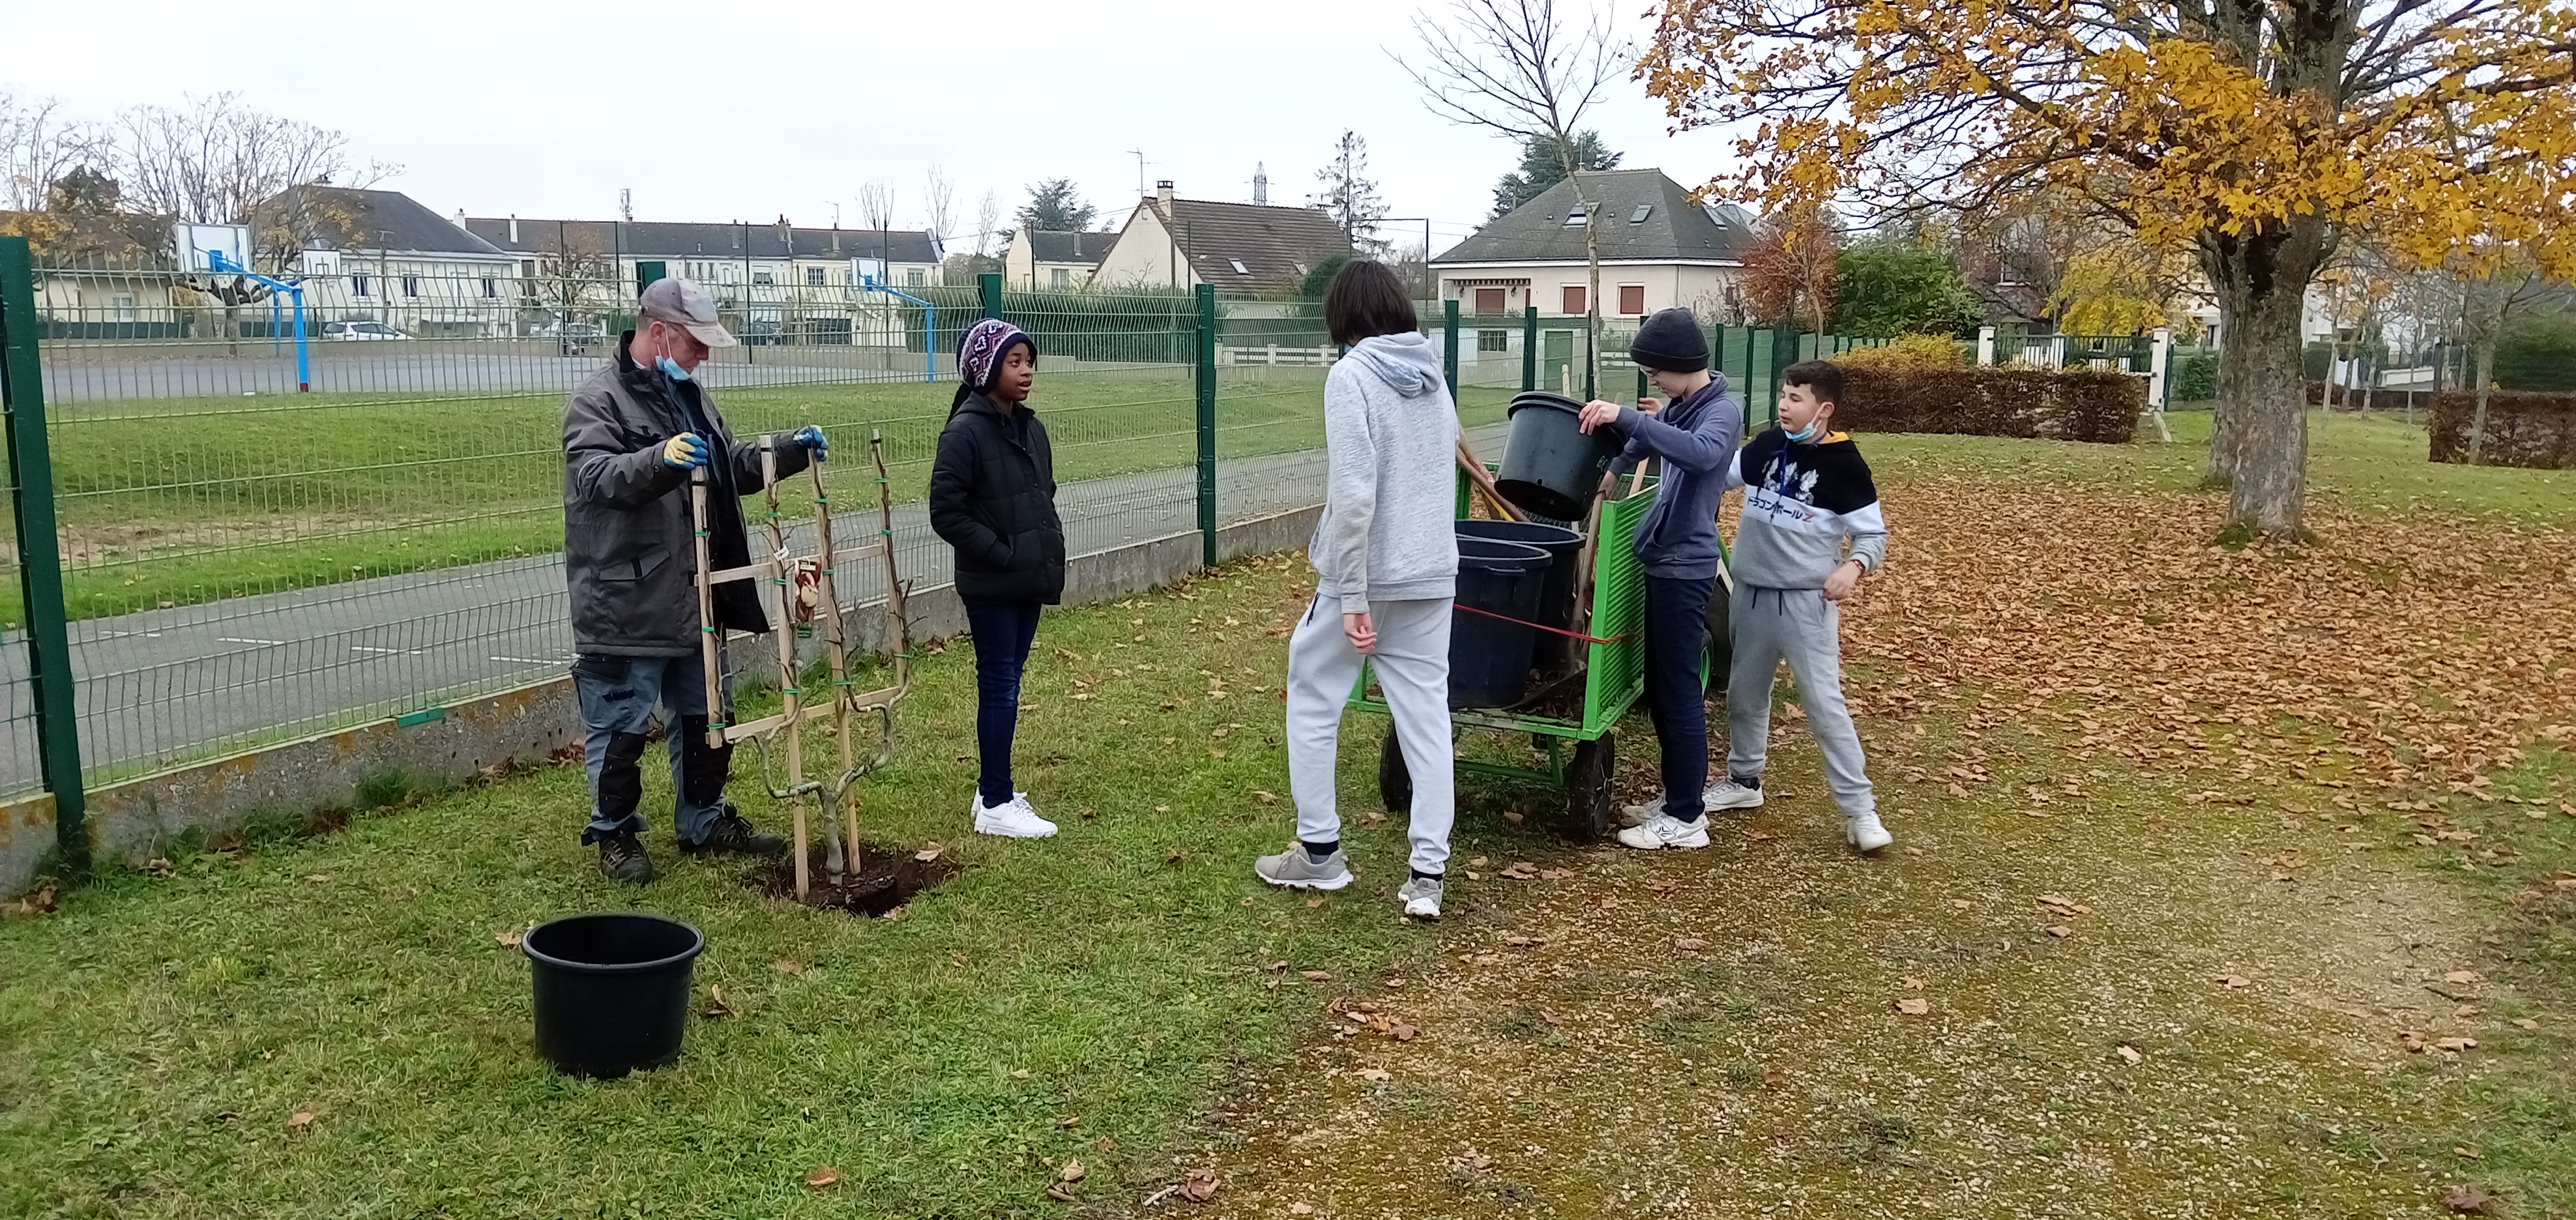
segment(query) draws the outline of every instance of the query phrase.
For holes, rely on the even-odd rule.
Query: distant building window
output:
[[[1579,207],[1570,211],[1562,227],[1583,227],[1588,219],[1585,210]]]
[[[522,276],[528,278],[534,278],[539,274],[537,261],[533,259],[520,261],[520,271]]]
[[[1640,204],[1632,212],[1629,223],[1633,225],[1644,223],[1650,216],[1652,209],[1652,204]]]
[[[1482,314],[1489,314],[1505,312],[1508,289],[1497,287],[1480,287],[1475,290],[1474,303],[1475,312]]]
[[[364,297],[371,295],[371,288],[370,277],[363,275],[351,276],[351,289],[354,296]]]
[[[419,287],[419,276],[403,276],[402,281],[402,292],[407,297],[416,297],[420,296]]]
[[[1641,284],[1623,284],[1618,287],[1618,307],[1620,315],[1635,316],[1642,315],[1646,312],[1645,303],[1645,286]]]
[[[1071,278],[1070,269],[1059,267],[1051,269],[1050,280],[1050,287],[1059,290],[1071,288]]]
[[[482,295],[486,298],[495,298],[499,296],[497,285],[497,279],[493,277],[482,277]]]
[[[755,285],[772,285],[774,281],[773,273],[766,270],[753,272],[752,281]]]
[[[1238,259],[1229,259],[1229,263],[1233,271],[1240,275],[1246,275],[1250,274],[1244,263]]]
[[[1508,330],[1489,329],[1477,331],[1477,352],[1508,352],[1510,334]]]
[[[1587,313],[1586,287],[1582,285],[1566,285],[1561,288],[1561,312],[1566,315],[1580,315]]]
[[[806,285],[811,286],[822,286],[826,283],[825,268],[819,267],[806,267]]]
[[[923,268],[916,267],[906,269],[906,283],[908,287],[919,287],[926,286],[926,274]]]
[[[138,294],[120,292],[111,295],[111,321],[129,323],[139,321]]]

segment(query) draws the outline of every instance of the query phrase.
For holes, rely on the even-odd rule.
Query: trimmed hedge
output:
[[[2547,469],[2576,469],[2576,393],[2490,390],[2480,462],[2486,465]],[[2430,461],[2466,463],[2469,429],[2477,405],[2473,392],[2445,392],[2436,399],[2430,426]]]
[[[1972,435],[2054,439],[2118,444],[2130,442],[2139,417],[2147,408],[2145,379],[2114,371],[2025,369],[1990,367],[1889,369],[1862,366],[1845,368],[1845,401],[1837,405],[1834,426],[1855,431]]]

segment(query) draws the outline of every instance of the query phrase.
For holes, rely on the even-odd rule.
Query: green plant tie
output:
[[[712,634],[717,630],[710,626],[702,626],[701,629],[702,634]]]
[[[800,694],[804,693],[802,687],[782,687],[782,693],[787,694]]]

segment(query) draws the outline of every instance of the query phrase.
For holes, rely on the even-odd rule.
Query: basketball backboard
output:
[[[235,266],[248,266],[250,262],[250,231],[247,225],[196,224],[181,222],[174,225],[174,251],[183,269],[192,272],[203,272],[212,270],[210,253],[219,251]]]

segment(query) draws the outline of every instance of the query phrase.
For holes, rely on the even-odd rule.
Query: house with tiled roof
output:
[[[1156,194],[1142,198],[1093,273],[1093,284],[1117,287],[1165,287],[1186,292],[1205,282],[1227,295],[1284,296],[1295,292],[1314,268],[1328,258],[1353,253],[1348,237],[1319,209],[1176,198],[1172,181],[1158,182]]]
[[[314,322],[380,320],[414,336],[478,337],[510,333],[519,305],[514,258],[403,192],[314,184],[293,187],[255,205],[250,224],[260,246],[278,245],[298,254],[307,310]]]
[[[1011,235],[1003,257],[1005,282],[1013,288],[1040,291],[1071,291],[1087,286],[1119,234],[1109,231],[1044,231],[1023,229]]]
[[[1733,204],[1695,204],[1689,191],[1657,168],[1581,172],[1582,197],[1597,216],[1602,274],[1600,312],[1607,319],[1638,318],[1668,307],[1689,307],[1713,320],[1728,314],[1757,218]],[[1561,180],[1518,208],[1488,224],[1430,262],[1442,298],[1460,300],[1462,312],[1472,315],[1517,315],[1533,304],[1545,315],[1583,315],[1588,307],[1587,215],[1572,183]]]

